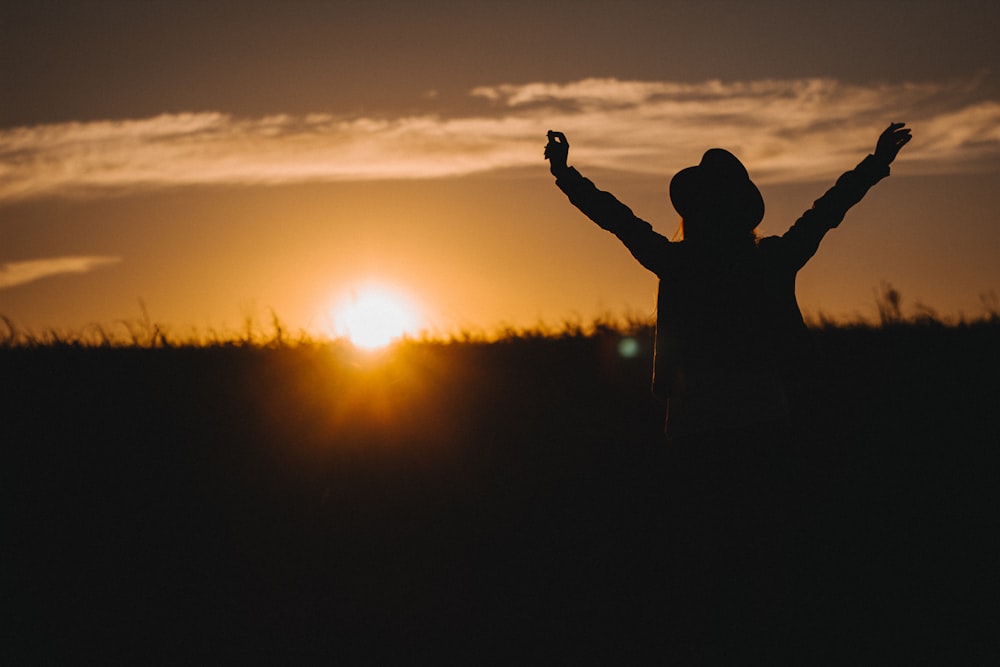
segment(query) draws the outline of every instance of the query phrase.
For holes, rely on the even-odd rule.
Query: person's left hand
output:
[[[879,136],[874,154],[874,156],[882,161],[887,165],[892,163],[901,148],[910,141],[911,137],[910,129],[905,127],[905,123],[891,123],[885,131]]]

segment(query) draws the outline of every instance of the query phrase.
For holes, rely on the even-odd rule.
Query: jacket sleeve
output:
[[[588,179],[584,177],[574,168],[570,167],[567,171],[560,175],[555,183],[576,207],[599,226],[617,236],[641,265],[661,277],[667,272],[674,244],[653,230],[650,224],[637,217],[630,208],[615,198],[612,194],[600,190]]]
[[[782,237],[782,245],[787,260],[797,272],[815,253],[826,232],[838,226],[850,208],[861,200],[872,186],[889,174],[889,166],[872,155],[868,155],[856,168],[841,175],[833,186],[824,195],[814,202],[813,207],[804,213]]]

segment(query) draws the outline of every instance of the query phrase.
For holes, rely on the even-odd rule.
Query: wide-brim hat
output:
[[[764,213],[764,201],[759,190],[749,177],[747,170],[735,155],[721,148],[712,148],[705,152],[699,164],[682,170],[672,178],[669,188],[670,200],[683,219],[709,218],[723,220],[748,231],[753,229],[762,221]]]

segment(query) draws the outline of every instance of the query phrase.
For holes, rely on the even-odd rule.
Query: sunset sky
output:
[[[571,143],[570,162],[669,237],[679,222],[665,194],[669,177],[714,145],[730,149],[744,161],[767,202],[763,234],[781,234],[844,171],[863,159],[889,121],[906,121],[915,136],[883,180],[830,236],[798,278],[799,301],[808,315],[874,316],[876,290],[885,281],[902,291],[904,311],[922,303],[945,316],[982,314],[982,295],[1000,290],[1000,6],[990,1],[897,2],[705,1],[530,2],[238,1],[3,1],[0,17],[0,313],[28,331],[72,330],[136,319],[143,309],[174,333],[239,330],[249,316],[266,325],[273,311],[291,329],[328,334],[339,302],[374,282],[403,295],[419,310],[419,327],[432,331],[479,330],[652,312],[656,282],[611,235],[587,221],[557,189],[542,157],[547,129],[563,130]]]

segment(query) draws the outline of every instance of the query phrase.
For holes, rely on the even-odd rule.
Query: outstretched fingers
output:
[[[910,129],[905,127],[905,123],[899,123],[893,122],[885,129],[879,137],[876,148],[876,155],[889,163],[893,161],[901,148],[912,138]]]
[[[891,134],[897,141],[901,141],[904,143],[910,139],[911,135],[911,129],[905,127],[905,123],[892,123],[886,131],[886,133]]]

